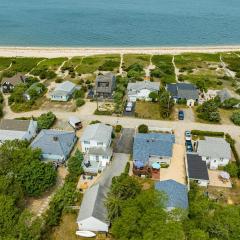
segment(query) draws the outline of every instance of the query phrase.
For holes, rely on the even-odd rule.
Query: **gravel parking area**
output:
[[[135,129],[131,128],[123,128],[121,134],[121,135],[114,149],[114,152],[119,153],[123,153],[130,154],[132,151],[133,141],[133,137],[135,133]]]

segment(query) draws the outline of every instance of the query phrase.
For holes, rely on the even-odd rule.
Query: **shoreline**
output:
[[[164,54],[168,54],[172,55],[174,54],[189,53],[208,53],[225,52],[240,51],[240,45],[219,45],[213,46],[194,46],[184,47],[186,46],[180,47],[8,47],[0,46],[0,57],[45,57],[47,58],[62,57],[87,56],[99,54],[160,54],[160,55]]]

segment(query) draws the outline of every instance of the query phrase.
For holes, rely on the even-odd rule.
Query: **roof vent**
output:
[[[58,141],[58,137],[56,136],[54,136],[53,139],[53,141]]]

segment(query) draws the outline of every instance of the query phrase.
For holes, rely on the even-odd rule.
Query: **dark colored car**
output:
[[[193,148],[191,140],[186,140],[185,143],[187,153],[188,152],[193,152]]]
[[[179,110],[178,115],[178,119],[180,120],[184,120],[184,114],[183,110]]]

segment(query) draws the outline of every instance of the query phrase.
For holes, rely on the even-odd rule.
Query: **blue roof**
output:
[[[67,157],[70,153],[73,147],[76,140],[76,137],[75,132],[71,132],[55,130],[50,129],[48,130],[43,129],[32,142],[31,145],[32,148],[39,148],[41,149],[43,154],[61,155],[62,156]]]
[[[178,208],[187,209],[188,207],[188,195],[187,186],[179,183],[173,180],[166,180],[164,181],[159,181],[155,183],[155,189],[159,191],[165,192],[167,194],[168,200],[166,207],[169,208]]]
[[[147,164],[150,156],[168,157],[172,157],[172,151],[173,143],[175,143],[175,137],[173,134],[153,133],[145,134],[141,133],[137,133],[134,138],[133,153],[133,160],[136,161],[140,161],[145,165]]]

